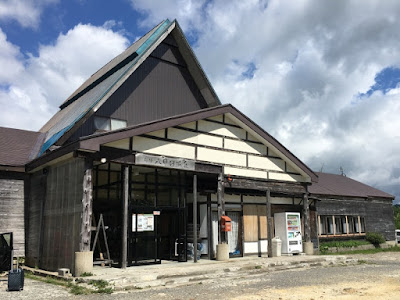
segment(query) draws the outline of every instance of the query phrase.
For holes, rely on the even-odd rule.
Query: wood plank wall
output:
[[[81,224],[82,202],[83,189],[84,159],[77,158],[56,166],[49,167],[46,177],[45,184],[38,186],[40,175],[33,176],[32,185],[32,194],[30,204],[30,223],[28,243],[29,257],[33,258],[28,260],[31,267],[33,262],[36,262],[39,267],[47,270],[54,271],[60,268],[70,268],[73,272],[74,260],[74,252],[79,251],[79,247]]]
[[[12,179],[0,179],[0,233],[13,232],[14,238],[14,255],[19,256],[25,256],[25,250],[24,241],[25,237],[24,232],[24,180]]]
[[[323,199],[317,202],[317,211],[318,215],[335,215],[360,216],[365,217],[366,232],[376,232],[380,233],[388,240],[394,240],[395,236],[394,229],[395,231],[392,202],[393,201],[380,199],[361,199],[351,198],[345,199]]]

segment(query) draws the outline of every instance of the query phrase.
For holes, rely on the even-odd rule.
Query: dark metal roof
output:
[[[317,172],[318,178],[318,182],[311,185],[308,190],[312,194],[319,195],[338,196],[361,197],[365,198],[369,197],[390,198],[394,199],[394,196],[372,187],[357,181],[345,176],[334,174],[325,173]]]
[[[129,58],[133,56],[136,57],[135,53],[144,42],[162,25],[164,21],[160,23],[146,34],[135,42],[123,52],[114,58],[104,66],[96,72],[88,79],[69,97],[64,102],[60,107],[61,109],[65,107],[77,98],[77,96],[89,88],[104,77],[105,77],[111,72],[115,69],[119,69],[125,60],[129,60]]]
[[[44,136],[42,133],[11,128],[0,127],[0,165],[5,166],[23,166],[34,158],[35,158],[40,149]]]
[[[114,141],[124,139],[133,136],[143,134],[154,131],[195,121],[223,114],[230,114],[246,126],[259,135],[274,147],[310,177],[313,182],[317,181],[318,179],[317,175],[278,141],[259,126],[238,110],[233,106],[229,104],[200,110],[159,120],[137,125],[114,131],[105,133],[82,137],[80,141],[80,148],[95,151],[99,151],[101,145]]]
[[[39,154],[40,155],[46,151],[53,145],[57,143],[61,146],[67,138],[109,98],[141,64],[154,49],[167,37],[169,33],[172,33],[177,41],[180,50],[196,83],[199,87],[201,93],[209,106],[214,106],[222,104],[221,103],[197,60],[176,20],[172,22],[165,20],[154,28],[125,51],[107,64],[93,75],[80,87],[60,106],[61,110],[48,121],[39,131],[46,133],[46,139]]]

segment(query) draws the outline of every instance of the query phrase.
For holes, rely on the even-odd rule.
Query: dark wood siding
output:
[[[395,240],[395,232],[394,217],[393,210],[392,201],[385,201],[371,200],[366,207],[366,211],[367,213],[365,218],[366,230],[368,232],[378,232],[382,234],[388,240]]]
[[[81,223],[84,166],[84,159],[74,159],[48,168],[46,175],[36,174],[32,175],[29,217],[28,242],[28,256],[29,258],[27,262],[29,266],[38,266],[43,269],[54,271],[60,268],[70,268],[73,272],[74,262],[74,253],[79,250]]]
[[[25,250],[24,241],[25,237],[24,230],[24,179],[0,179],[0,233],[9,232],[13,232],[14,238],[14,255],[19,256],[25,256]]]
[[[392,200],[365,199],[348,198],[349,199],[343,198],[339,199],[323,199],[316,203],[318,215],[338,215],[357,216],[361,216],[365,218],[366,232],[376,232],[380,233],[388,240],[394,240],[394,222]]]
[[[127,121],[128,126],[135,125],[150,121],[198,110],[207,107],[206,103],[189,72],[183,59],[177,47],[173,45],[172,36],[168,41],[161,43],[146,60],[100,108],[94,115],[108,117]],[[90,135],[95,132],[92,116],[78,129],[70,139],[71,142],[82,136]]]
[[[26,229],[27,234],[26,237],[26,265],[33,267],[39,267],[39,251],[40,239],[42,214],[42,210],[44,203],[45,199],[46,187],[46,175],[44,175],[42,171],[40,171],[32,175],[30,179],[30,194],[28,203]]]

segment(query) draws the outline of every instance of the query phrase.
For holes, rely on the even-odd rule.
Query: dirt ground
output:
[[[364,255],[352,255],[362,261],[366,260],[364,268],[358,267],[355,271],[354,277],[350,278],[342,271],[342,277],[346,276],[346,280],[342,281],[335,278],[341,274],[333,275],[334,283],[328,284],[323,284],[316,282],[318,284],[303,284],[290,288],[272,288],[270,287],[261,289],[256,292],[253,289],[248,295],[245,291],[240,295],[231,299],[242,299],[246,300],[265,299],[276,299],[283,300],[287,299],[296,300],[338,299],[343,300],[364,299],[362,300],[377,299],[400,299],[400,253],[387,252],[378,254]]]
[[[320,286],[312,285],[293,288],[277,289],[263,289],[258,292],[249,294],[243,294],[232,299],[254,300],[257,299],[283,299],[299,300],[336,299],[345,300],[362,299],[366,300],[373,299],[400,299],[400,281],[399,277],[393,278],[388,278],[378,279],[377,281],[369,282],[364,282],[350,281],[347,283],[342,283],[329,286]]]

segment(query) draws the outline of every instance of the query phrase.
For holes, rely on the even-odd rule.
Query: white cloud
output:
[[[30,56],[25,60],[17,47],[5,40],[5,36],[0,30],[0,41],[6,41],[0,44],[0,48],[10,49],[6,51],[0,51],[0,69],[8,68],[7,61],[16,67],[9,68],[10,72],[0,75],[0,114],[0,126],[14,127],[31,130],[38,130],[57,111],[60,104],[84,81],[107,62],[120,53],[128,46],[128,40],[123,36],[103,27],[79,24],[65,34],[60,34],[54,44],[40,46],[38,56]]]
[[[40,17],[45,6],[58,2],[60,0],[2,0],[0,3],[0,20],[14,20],[18,22],[22,27],[29,27],[36,28],[40,22]]]
[[[323,166],[323,171],[338,173],[341,166],[349,176],[395,194],[400,198],[400,171],[394,171],[400,163],[400,120],[398,116],[400,99],[399,89],[394,89],[385,94],[376,91],[371,97],[358,98],[359,93],[366,93],[374,83],[375,75],[384,68],[391,66],[400,67],[400,3],[396,1],[363,1],[362,5],[357,1],[284,1],[272,0],[267,2],[254,0],[210,1],[199,5],[185,14],[182,21],[179,15],[181,11],[177,5],[179,1],[162,1],[167,10],[160,9],[153,1],[141,1],[135,7],[148,11],[149,17],[144,21],[154,25],[163,17],[172,15],[174,9],[186,33],[197,33],[195,52],[223,103],[232,103],[273,135],[297,156],[317,171]],[[253,63],[256,68],[253,78],[243,78],[242,74],[249,63]]]

